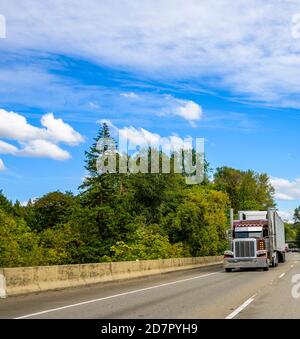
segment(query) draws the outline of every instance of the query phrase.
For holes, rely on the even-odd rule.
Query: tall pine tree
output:
[[[111,200],[113,196],[113,193],[117,186],[118,182],[118,178],[116,174],[110,173],[100,173],[97,168],[97,161],[99,157],[103,156],[104,152],[111,148],[116,149],[116,142],[111,136],[110,130],[108,125],[104,122],[101,127],[89,151],[85,152],[86,159],[85,160],[85,169],[87,170],[88,174],[84,180],[83,184],[78,188],[83,191],[83,195],[86,199],[85,200],[89,206],[99,206]],[[103,141],[104,142],[103,147],[99,147]]]
[[[99,174],[97,170],[97,165],[96,167],[97,160],[103,153],[104,152],[100,150],[98,146],[100,141],[104,139],[108,139],[111,138],[111,134],[108,125],[104,122],[101,126],[101,127],[95,139],[94,137],[94,142],[90,148],[90,150],[85,152],[86,159],[85,160],[85,168],[88,172],[89,174],[88,178],[94,178],[99,176]],[[84,188],[86,184],[88,187],[88,179],[86,183],[86,180],[83,185],[84,187],[82,188]],[[108,146],[106,144],[104,147],[104,151],[106,151]]]

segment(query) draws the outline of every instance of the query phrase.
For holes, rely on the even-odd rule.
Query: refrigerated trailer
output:
[[[230,221],[231,227],[229,241],[229,250],[225,251],[224,256],[224,267],[227,272],[231,272],[234,268],[261,268],[267,271],[270,266],[274,267],[285,261],[286,246],[285,237],[284,223],[275,209],[268,209],[268,211],[239,211],[237,221],[233,217],[233,210],[230,211]]]

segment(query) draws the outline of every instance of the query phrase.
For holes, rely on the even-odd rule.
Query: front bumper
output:
[[[269,266],[267,258],[263,257],[265,258],[224,258],[224,268],[264,268]]]

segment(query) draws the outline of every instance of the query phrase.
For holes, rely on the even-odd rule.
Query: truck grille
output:
[[[235,253],[235,257],[255,257],[255,241],[249,240],[246,241],[235,241],[234,244]]]

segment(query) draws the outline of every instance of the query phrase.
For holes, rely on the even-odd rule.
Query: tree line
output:
[[[295,247],[300,248],[300,206],[296,208],[295,207],[293,218],[293,223],[289,223],[285,224],[285,228],[286,238],[288,241],[292,241],[292,243],[290,243],[290,247]]]
[[[85,167],[88,173],[77,193],[55,191],[29,202],[23,207],[18,201],[11,203],[0,190],[0,267],[85,263],[195,256],[217,255],[223,253],[227,246],[226,233],[229,225],[228,212],[231,205],[236,211],[251,209],[263,210],[269,207],[275,206],[274,189],[271,185],[267,174],[224,167],[218,168],[213,172],[206,160],[204,180],[200,185],[186,185],[185,174],[172,173],[168,174],[122,174],[117,172],[113,174],[104,173],[100,175],[96,167],[96,162],[100,152],[97,147],[98,139],[111,137],[109,127],[103,123],[91,147],[86,153]]]

